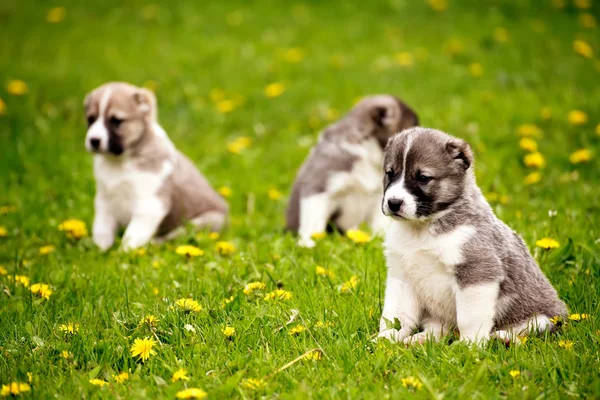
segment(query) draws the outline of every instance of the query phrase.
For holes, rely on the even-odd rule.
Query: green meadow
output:
[[[41,399],[235,398],[298,398],[399,399],[600,398],[600,321],[598,316],[600,293],[600,174],[600,4],[593,0],[477,1],[473,0],[303,1],[77,1],[4,0],[0,5],[0,370],[1,395]],[[396,94],[418,113],[421,125],[437,128],[467,140],[475,150],[477,181],[499,217],[521,234],[573,315],[556,333],[507,347],[497,341],[476,349],[448,340],[412,347],[375,341],[383,302],[386,268],[379,237],[360,244],[338,233],[319,239],[314,249],[302,249],[283,228],[287,200],[296,172],[323,128],[343,115],[361,96],[378,93]],[[114,79],[154,89],[158,100],[160,122],[176,144],[227,198],[231,213],[230,225],[219,237],[190,230],[173,241],[126,254],[116,247],[102,254],[90,239],[94,193],[92,158],[84,149],[86,126],[82,102],[87,91]],[[178,254],[185,244],[201,250],[194,256]],[[66,220],[78,220],[86,224],[70,231]]]

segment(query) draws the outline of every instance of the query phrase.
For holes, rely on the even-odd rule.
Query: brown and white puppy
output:
[[[427,338],[438,339],[457,326],[461,341],[482,343],[494,335],[508,342],[517,335],[554,329],[550,317],[567,315],[567,309],[535,261],[521,237],[496,217],[476,184],[474,172],[474,158],[468,143],[434,129],[414,128],[405,131],[389,140],[385,152],[383,213],[393,220],[386,232],[385,248],[388,270],[384,309],[380,325],[380,337],[407,343],[423,342]],[[401,324],[401,330],[392,329],[390,324],[397,319]]]
[[[383,157],[383,150],[390,136],[398,132],[418,124],[417,115],[406,105],[397,98],[390,95],[375,95],[363,99],[339,121],[328,127],[323,131],[317,144],[312,150],[299,171],[293,189],[287,212],[287,230],[299,233],[299,244],[305,247],[313,247],[316,243],[310,238],[313,234],[326,231],[329,222],[335,225],[339,230],[344,231],[358,227],[363,222],[369,223],[375,232],[382,232],[385,220],[379,211],[381,196],[380,170]]]
[[[219,231],[226,223],[228,210],[226,202],[218,195],[189,159],[177,150],[157,121],[157,108],[155,96],[151,91],[125,83],[113,82],[101,86],[87,95],[84,102],[88,128],[85,144],[86,149],[94,155],[94,172],[96,181],[95,214],[93,226],[93,240],[104,251],[113,245],[118,227],[126,227],[122,243],[123,249],[132,249],[145,245],[152,237],[167,238],[187,219],[197,226]]]

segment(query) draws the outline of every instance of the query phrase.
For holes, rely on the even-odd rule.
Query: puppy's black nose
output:
[[[100,145],[100,140],[96,138],[91,138],[90,141],[90,145],[94,150],[98,150]]]
[[[403,203],[403,201],[402,199],[398,199],[392,198],[388,200],[388,206],[389,210],[395,213],[399,211]]]

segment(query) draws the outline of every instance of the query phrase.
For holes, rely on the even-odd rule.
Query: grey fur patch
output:
[[[396,97],[389,95],[376,95],[364,98],[340,120],[326,128],[321,134],[319,141],[312,150],[298,172],[291,194],[286,216],[286,229],[297,233],[299,227],[300,215],[300,199],[326,191],[329,179],[336,172],[350,171],[357,160],[356,156],[344,148],[344,144],[359,144],[374,137],[383,149],[391,135],[418,124],[418,118],[414,111]]]
[[[384,179],[385,189],[402,174],[404,151],[410,136],[410,147],[406,158],[405,187],[425,204],[420,207],[427,211],[415,224],[421,225],[435,234],[450,232],[462,225],[474,226],[476,233],[461,249],[465,261],[454,267],[457,284],[462,287],[491,282],[499,282],[500,288],[495,320],[496,329],[523,322],[534,315],[565,316],[568,312],[566,305],[560,300],[556,291],[540,269],[521,237],[495,216],[476,183],[474,172],[474,157],[468,144],[443,132],[419,127],[408,130],[393,137],[387,145],[384,158],[384,171],[389,172]],[[417,171],[424,171],[434,179],[425,185],[419,184],[414,177]]]

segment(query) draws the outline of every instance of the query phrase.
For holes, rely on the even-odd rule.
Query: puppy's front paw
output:
[[[410,335],[410,331],[409,331],[402,329],[399,330],[395,329],[386,329],[388,330],[381,331],[378,336],[378,338],[383,338],[388,340],[393,343],[401,342],[402,341]]]
[[[314,248],[316,244],[315,241],[310,238],[301,238],[298,240],[298,244],[300,247],[309,248]]]
[[[94,234],[93,239],[94,243],[99,247],[102,252],[107,251],[114,243],[114,236],[109,234]]]
[[[147,244],[147,240],[145,238],[131,237],[126,237],[128,236],[124,237],[122,242],[121,249],[127,252],[133,250],[134,250]]]
[[[421,345],[425,343],[431,335],[427,332],[420,332],[415,334],[411,335],[403,340],[404,344],[409,345],[415,345],[419,344]]]

